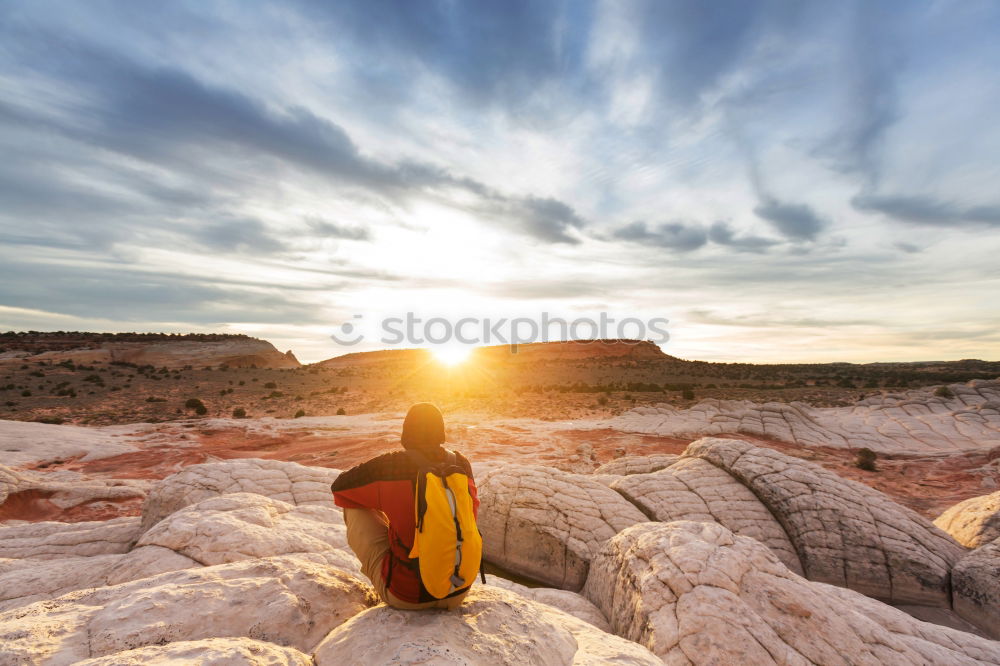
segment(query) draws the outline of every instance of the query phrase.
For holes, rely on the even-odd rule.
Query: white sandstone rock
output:
[[[854,592],[806,580],[789,571],[770,550],[754,539],[738,536],[717,523],[647,523],[631,527],[608,541],[594,560],[584,593],[605,612],[617,634],[644,644],[670,664],[1000,664],[1000,643],[962,632],[921,622],[893,608]]]
[[[44,495],[46,501],[61,509],[67,509],[83,504],[99,500],[118,501],[145,496],[151,482],[146,480],[124,479],[92,479],[74,472],[62,471],[45,473],[19,470],[0,465],[0,505],[4,504],[10,497],[20,493],[33,492]]]
[[[485,559],[511,571],[564,589],[579,590],[585,581],[590,558],[603,542],[624,528],[646,520],[645,516],[616,492],[584,475],[579,475],[539,466],[509,465],[501,469],[490,470],[477,480],[480,500],[479,526],[483,535]]]
[[[0,574],[0,612],[26,605],[42,600],[51,599],[79,589],[103,586],[108,573],[124,555],[112,554],[87,557],[72,557],[46,560],[26,559],[20,561],[26,565]]]
[[[661,453],[642,456],[627,456],[618,458],[602,465],[595,470],[594,474],[598,475],[602,474],[619,475],[647,474],[655,472],[670,466],[679,459],[679,455]]]
[[[192,465],[156,483],[150,491],[144,504],[142,522],[144,532],[168,515],[184,507],[208,498],[229,493],[245,492],[258,494],[295,505],[310,505],[334,507],[330,486],[340,474],[340,470],[307,466],[285,461],[254,459],[237,459],[225,461]]]
[[[93,521],[73,523],[51,522],[28,523],[0,528],[0,558],[23,558],[48,559],[122,553],[127,552],[140,535],[140,521],[138,517],[124,517],[105,521]]]
[[[213,666],[314,666],[311,657],[296,649],[247,638],[213,638],[194,641],[179,641],[162,645],[144,647],[78,662],[77,666],[177,666],[181,664],[209,664]]]
[[[849,407],[816,408],[803,403],[757,403],[746,401],[706,399],[686,409],[678,409],[666,404],[636,408],[610,421],[608,425],[622,431],[676,437],[695,437],[740,433],[764,437],[807,446],[824,446],[840,448],[869,448],[880,453],[959,453],[963,451],[991,449],[1000,445],[1000,380],[974,380],[964,384],[949,385],[953,398],[935,396],[933,388],[918,389],[901,394],[875,395],[864,399]]]
[[[1000,538],[1000,491],[991,494],[968,499],[947,509],[934,521],[935,525],[947,532],[961,544],[970,548],[976,548]]]
[[[623,477],[610,486],[622,494],[653,520],[664,522],[679,520],[718,522],[737,534],[754,538],[768,546],[788,568],[802,575],[802,567],[797,553],[783,527],[750,490],[724,470],[701,458],[683,458],[671,466],[651,474],[636,474]]]
[[[137,648],[183,640],[241,636],[292,647],[309,653],[325,634],[375,601],[373,589],[353,576],[300,556],[282,556],[172,572],[115,586],[72,592],[59,598],[0,613],[0,665],[42,663],[55,665],[76,663],[83,659],[105,656]]]
[[[0,420],[0,449],[3,453],[3,465],[19,467],[31,464],[76,458],[87,461],[111,457],[138,450],[133,439],[119,432],[121,428],[89,428],[81,426],[47,424],[32,422]]]
[[[953,606],[959,616],[975,625],[994,638],[1000,639],[1000,537],[992,542],[982,546],[968,554],[956,564],[952,572],[952,584]]]
[[[528,600],[514,593],[489,586],[475,586],[460,607],[452,611],[438,610],[416,612],[396,610],[384,605],[364,611],[330,633],[315,650],[314,657],[317,666],[339,666],[346,663],[371,664],[486,664],[518,666],[529,664],[660,664],[659,660],[644,647],[602,631],[583,621],[551,607]]]
[[[817,465],[739,440],[704,438],[689,445],[683,456],[702,458],[725,470],[752,491],[784,527],[799,556],[806,578],[845,587],[890,602],[946,607],[950,605],[949,582],[951,567],[964,555],[964,549],[949,536],[914,511],[897,504],[882,493],[860,483],[844,479]]]
[[[360,573],[360,564],[347,545],[346,530],[340,508],[311,505],[297,506],[254,493],[233,493],[209,498],[174,512],[155,525],[141,537],[129,557],[150,546],[157,546],[168,549],[204,565],[213,565],[251,558],[300,553],[312,553],[324,556],[330,565],[342,570]]]
[[[610,625],[603,614],[593,603],[578,593],[554,588],[533,588],[487,573],[486,578],[487,584],[507,590],[533,601],[555,607],[604,631],[611,633]]]

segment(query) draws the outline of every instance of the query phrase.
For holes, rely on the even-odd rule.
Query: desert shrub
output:
[[[300,409],[295,413],[293,418],[299,418],[303,417],[307,414],[306,413],[304,409]]]
[[[598,397],[597,402],[599,405],[603,406],[608,404],[608,398],[606,395],[602,395]]]
[[[338,408],[337,412],[335,413],[338,415],[346,415],[346,410],[345,412],[344,408]]]
[[[200,416],[207,414],[207,408],[202,404],[195,408],[195,413]]]
[[[946,386],[940,386],[935,390],[934,395],[940,397],[944,398],[949,399],[954,397],[954,393]]]
[[[31,397],[32,393],[31,391],[26,389],[21,392],[21,396],[24,397]]]
[[[53,424],[58,425],[64,423],[64,419],[57,417],[41,417],[35,420],[39,423],[49,424]]]
[[[206,405],[202,401],[197,398],[188,398],[184,405],[184,409],[192,409],[196,410],[200,407],[204,407]]]
[[[238,385],[240,386],[244,386],[245,384],[245,380],[239,380]]]
[[[682,398],[685,400],[694,400],[695,398],[694,392],[691,388],[686,388],[682,390]]]
[[[876,471],[876,466],[877,454],[870,449],[865,447],[858,450],[855,459],[855,466],[862,470],[871,471]]]
[[[238,419],[246,418],[246,410],[241,407],[239,408],[235,408],[232,413],[232,417]]]
[[[45,375],[42,371],[38,370],[35,370],[30,373],[29,372],[30,376],[37,377],[44,377]]]
[[[264,388],[273,389],[277,388],[276,387],[276,383],[274,382],[268,382],[263,385]]]
[[[146,402],[150,403],[161,402],[165,402],[168,400],[165,398],[158,397],[152,396],[150,396],[146,398]]]

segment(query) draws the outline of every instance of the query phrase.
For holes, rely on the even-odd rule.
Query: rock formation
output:
[[[1000,639],[1000,538],[993,541],[974,550],[958,562],[952,572],[953,607],[958,615],[981,629],[994,638]]]
[[[686,457],[659,472],[626,476],[611,484],[612,488],[630,500],[651,519],[661,522],[684,520],[718,522],[737,534],[754,538],[768,546],[787,567],[797,573],[802,574],[802,567],[796,550],[782,526],[763,503],[744,485],[724,470],[701,458]]]
[[[177,641],[162,645],[143,647],[78,662],[76,666],[175,666],[179,664],[210,664],[221,666],[314,666],[310,656],[296,649],[247,638],[211,638],[193,641]]]
[[[615,633],[645,645],[668,664],[917,664],[1000,664],[1000,644],[970,634],[922,622],[888,606],[871,601],[857,593],[806,580],[789,571],[772,552],[754,539],[738,536],[719,524],[681,521],[669,523],[648,523],[630,527],[606,542],[594,559],[584,593],[608,616]]]
[[[611,628],[603,613],[591,602],[580,594],[566,590],[551,588],[530,587],[487,573],[486,580],[489,585],[496,586],[515,593],[527,599],[551,606],[589,623],[604,631],[610,632]]]
[[[80,474],[64,470],[48,473],[40,473],[14,469],[0,465],[0,520],[37,519],[62,516],[69,509],[98,502],[124,503],[130,500],[140,501],[145,495],[150,483],[144,480],[120,479],[90,479]]]
[[[341,470],[305,466],[283,461],[255,459],[239,459],[222,463],[208,463],[192,465],[154,485],[148,495],[143,508],[143,531],[147,530],[164,517],[184,507],[208,498],[230,493],[247,492],[258,494],[295,505],[312,505],[334,507],[330,487]]]
[[[933,389],[919,389],[900,394],[875,395],[861,400],[851,407],[815,408],[803,403],[756,403],[745,401],[705,399],[686,410],[663,404],[653,407],[639,407],[611,421],[609,425],[625,431],[676,437],[694,437],[732,433],[743,433],[807,446],[822,446],[854,449],[866,447],[880,453],[957,453],[970,450],[988,450],[1000,447],[1000,380],[974,380],[964,384],[953,384],[948,387],[954,396],[949,398],[933,395]]]
[[[526,664],[657,664],[662,663],[645,648],[635,643],[604,632],[581,620],[555,609],[528,600],[514,593],[490,586],[475,587],[457,611],[427,611],[420,613],[397,610],[381,605],[363,612],[330,633],[315,650],[316,666],[339,666],[347,655],[358,664],[423,663],[486,664],[518,666]]]
[[[50,559],[120,553],[128,552],[141,533],[139,517],[127,517],[104,521],[96,521],[73,523],[50,522],[30,523],[5,527],[0,527],[0,558],[27,559]]]
[[[564,589],[579,590],[585,581],[590,559],[604,541],[626,527],[647,520],[642,513],[613,490],[585,476],[539,466],[510,465],[489,471],[477,479],[481,503],[479,524],[483,537],[485,558],[517,573]]]
[[[883,494],[865,485],[844,479],[814,464],[738,440],[704,438],[689,445],[683,456],[701,458],[726,471],[752,491],[784,527],[796,550],[806,576],[810,579],[849,588],[889,602],[941,606],[950,605],[949,578],[951,568],[964,553],[963,548],[947,535],[918,514],[893,502]]]
[[[970,498],[951,507],[934,520],[934,524],[948,533],[964,546],[971,548],[977,548],[1000,538],[1000,491],[987,495]]]
[[[653,454],[645,456],[626,456],[615,459],[598,467],[594,472],[595,474],[622,475],[646,474],[658,471],[671,465],[678,460],[679,456],[671,454]]]

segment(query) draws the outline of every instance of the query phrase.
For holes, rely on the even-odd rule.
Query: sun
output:
[[[448,345],[446,346],[439,346],[431,348],[431,352],[436,360],[441,363],[448,366],[455,366],[467,360],[471,354],[472,348],[467,346]]]

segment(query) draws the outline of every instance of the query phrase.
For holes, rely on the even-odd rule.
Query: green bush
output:
[[[934,395],[940,397],[944,398],[949,399],[954,397],[954,393],[946,386],[940,386],[935,390]]]
[[[195,408],[195,413],[200,416],[207,414],[207,408],[202,404]]]
[[[300,409],[295,413],[293,418],[299,418],[303,417],[307,414],[306,413],[304,409]]]
[[[246,418],[246,409],[239,407],[241,408],[235,408],[232,413],[232,417],[236,419],[241,419]]]
[[[24,390],[20,393],[22,397],[31,397],[32,394],[30,390]]]
[[[346,415],[346,410],[345,412],[344,408],[339,408],[336,413],[338,415]]]
[[[682,389],[682,398],[685,400],[694,400],[695,396],[693,390],[689,388]]]
[[[877,454],[869,448],[862,448],[857,451],[855,459],[855,466],[862,470],[871,471],[876,471],[876,466]]]
[[[203,402],[197,398],[189,398],[184,405],[185,409],[196,409],[200,406],[204,406]]]
[[[263,385],[264,388],[273,389],[275,389],[277,385],[276,384],[275,382],[268,382]]]

